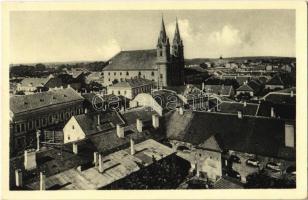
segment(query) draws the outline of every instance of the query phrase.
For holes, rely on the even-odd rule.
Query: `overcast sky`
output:
[[[161,17],[163,12],[166,28],[171,42],[173,38],[175,20],[178,16],[180,32],[185,46],[185,58],[205,58],[238,56],[295,56],[295,12],[291,10],[198,10],[190,11],[182,10],[178,11],[42,11],[10,12],[10,57],[11,63],[75,61],[106,60],[121,50],[146,49],[155,48],[161,24]]]

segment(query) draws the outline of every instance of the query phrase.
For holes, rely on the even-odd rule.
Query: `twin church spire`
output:
[[[158,40],[158,44],[157,45],[158,47],[162,47],[164,45],[169,45],[169,39],[166,33],[166,31],[163,17],[162,16],[161,28]],[[178,45],[182,46],[183,44],[182,40],[181,39],[178,25],[178,21],[176,17],[176,23],[175,32],[173,40],[173,47],[174,45]]]

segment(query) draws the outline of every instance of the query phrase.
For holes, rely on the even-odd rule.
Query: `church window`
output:
[[[17,133],[20,132],[20,125],[18,123],[16,126],[16,131]]]
[[[152,71],[151,75],[154,76],[154,71]]]

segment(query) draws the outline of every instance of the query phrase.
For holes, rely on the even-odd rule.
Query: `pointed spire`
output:
[[[179,28],[178,24],[178,20],[176,16],[176,24],[174,38],[173,40],[173,44],[180,44],[178,45],[182,44],[182,40],[181,40]]]
[[[165,44],[167,42],[168,42],[167,34],[166,33],[164,21],[163,16],[162,14],[162,18],[161,27],[160,34],[158,40],[158,45]]]

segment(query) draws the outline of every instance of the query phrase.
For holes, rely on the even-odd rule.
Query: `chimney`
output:
[[[206,89],[205,88],[205,85],[203,81],[202,83],[202,90]]]
[[[290,96],[293,97],[294,97],[294,91],[292,89],[291,92]]]
[[[245,100],[244,102],[244,107],[248,106],[247,105],[247,102]]]
[[[124,138],[124,127],[123,127],[119,124],[116,125],[116,129],[117,133],[116,131],[118,137],[120,138]]]
[[[103,158],[101,154],[99,154],[99,160],[98,158],[99,162],[98,169],[100,173],[104,172],[103,165],[103,159],[102,161]]]
[[[74,154],[78,154],[78,147],[77,143],[73,143],[73,152]]]
[[[61,86],[60,89],[63,89],[63,86]]]
[[[46,185],[45,181],[46,177],[43,173],[44,172],[40,172],[40,190],[46,190]]]
[[[138,132],[142,132],[143,127],[143,123],[141,119],[137,118],[136,123],[136,127]]]
[[[70,83],[69,85],[68,83],[67,88],[71,88]]]
[[[39,151],[40,149],[40,130],[37,130],[36,133],[37,144],[37,148],[36,151]]]
[[[131,155],[134,155],[135,154],[134,141],[131,137],[130,142],[130,149]]]
[[[97,125],[98,125],[102,124],[100,122],[100,114],[98,114],[97,117]]]
[[[159,128],[159,116],[157,114],[153,114],[152,117],[152,124],[154,128]]]
[[[243,118],[242,113],[242,111],[238,111],[238,119],[242,119]]]
[[[18,187],[22,187],[23,185],[22,179],[23,181],[22,177],[22,173],[21,169],[15,169],[15,185]]]
[[[182,115],[184,114],[183,107],[180,107],[179,110],[179,114]]]
[[[294,129],[294,125],[289,123],[285,123],[285,146],[288,147],[294,148],[295,146],[295,138]]]
[[[86,107],[84,110],[85,115],[87,112],[88,114],[88,109]]]
[[[200,177],[200,172],[198,168],[198,163],[196,161],[195,165],[196,175],[198,177]]]
[[[273,117],[274,119],[275,115],[274,108],[272,106],[271,109],[271,117]]]
[[[24,166],[26,170],[31,170],[36,168],[37,167],[36,158],[36,150],[34,149],[29,149],[24,151]]]
[[[98,152],[94,152],[94,157],[93,162],[95,166],[96,167],[97,167],[99,163],[99,159],[98,161],[99,157],[99,153]]]

